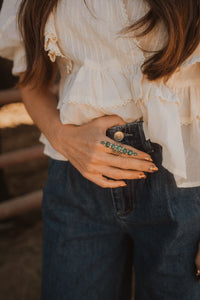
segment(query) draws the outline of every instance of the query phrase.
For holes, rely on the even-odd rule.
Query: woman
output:
[[[14,10],[13,0],[6,0],[1,16],[2,36],[0,54],[14,60],[13,74],[20,75],[19,84],[24,102],[29,113],[43,133],[40,139],[45,145],[45,153],[50,156],[48,179],[44,189],[43,210],[44,221],[42,299],[93,299],[131,299],[132,263],[134,258],[136,289],[136,299],[200,299],[200,287],[197,280],[199,264],[199,255],[195,256],[200,235],[200,99],[199,81],[200,77],[200,1],[112,0],[74,0],[35,0],[21,1],[19,13],[19,27],[22,40],[15,28],[16,11],[12,13],[13,18],[7,21],[8,10]],[[60,73],[59,103],[49,89],[56,73],[56,65]]]

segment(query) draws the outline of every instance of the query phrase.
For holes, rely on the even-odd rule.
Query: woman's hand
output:
[[[54,149],[58,151],[74,165],[84,177],[102,187],[109,187],[113,188],[126,185],[123,179],[137,179],[146,177],[144,172],[155,172],[157,169],[154,164],[150,161],[150,156],[146,153],[128,146],[125,147],[138,153],[138,157],[117,155],[111,149],[106,147],[99,142],[104,141],[114,142],[106,136],[106,130],[110,127],[117,125],[122,125],[126,123],[118,116],[107,116],[96,119],[82,126],[77,126],[69,124],[63,125],[60,120],[60,116],[57,107],[57,100],[54,94],[50,91],[46,89],[33,88],[32,86],[26,86],[20,89],[23,101],[31,117],[37,126],[50,142]]]
[[[108,116],[97,118],[86,124],[81,126],[65,125],[62,126],[57,134],[57,140],[52,146],[70,161],[75,168],[87,179],[104,188],[114,188],[127,185],[126,184],[123,179],[134,179],[145,178],[146,176],[143,172],[154,172],[158,170],[156,166],[152,162],[150,155],[144,152],[138,150],[130,146],[126,146],[126,148],[138,153],[137,157],[125,155],[119,155],[99,142],[104,141],[108,141],[112,143],[114,142],[106,136],[106,130],[113,126],[126,124],[120,117],[114,115],[112,116]]]
[[[100,143],[102,141],[114,142],[106,136],[106,130],[110,127],[117,125],[122,125],[126,123],[118,116],[107,116],[95,119],[87,124],[80,126],[70,125],[72,124],[63,125],[60,120],[60,116],[57,107],[57,100],[54,94],[49,89],[44,89],[34,88],[28,85],[20,89],[23,101],[31,117],[40,130],[41,130],[54,148],[70,161],[79,171],[84,177],[102,187],[109,187],[113,188],[126,185],[123,179],[138,179],[146,176],[143,172],[155,172],[157,169],[151,161],[151,157],[146,153],[128,146],[125,147],[138,153],[137,157],[125,155],[114,155],[113,151]],[[19,79],[23,79],[23,73]]]
[[[199,241],[198,248],[198,249],[195,260],[196,269],[197,269],[196,275],[198,280],[200,281],[200,243]]]

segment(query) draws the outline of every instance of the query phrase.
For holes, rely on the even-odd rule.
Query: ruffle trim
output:
[[[192,55],[187,59],[186,60],[180,67],[179,69],[181,70],[188,66],[193,65],[199,62],[200,62],[200,45],[199,45]]]
[[[164,84],[162,80],[155,82],[157,83],[150,82],[146,79],[144,77],[142,85],[142,94],[143,102],[146,104],[150,102],[151,101],[155,101],[155,99],[159,99],[160,102],[165,101],[175,103],[178,105],[179,105],[180,101],[175,91],[166,85]]]
[[[73,66],[73,62],[62,53],[58,44],[58,39],[55,26],[55,21],[54,16],[55,12],[54,11],[50,13],[49,17],[45,26],[44,41],[44,48],[48,53],[48,55],[51,61],[54,62],[56,61],[56,57],[61,57],[66,59],[67,61],[66,67],[67,73],[68,74],[70,74],[72,72]]]
[[[69,103],[73,104],[86,104],[103,110],[111,107],[115,108],[124,106],[133,101],[137,102],[137,99],[142,96],[141,86],[142,74],[138,71],[138,67],[126,68],[127,74],[123,69],[123,68],[116,59],[111,60],[102,64],[87,59],[77,72],[72,74],[70,79],[66,81],[62,94],[63,94],[59,102],[63,104]],[[133,85],[129,77],[130,73],[133,78]]]
[[[161,82],[153,83],[144,78],[142,86],[143,93],[142,97],[139,102],[143,115],[144,122],[147,129],[149,138],[153,143],[157,143],[161,145],[163,150],[163,166],[171,172],[185,179],[187,177],[186,173],[185,156],[184,147],[182,137],[181,127],[179,113],[179,104],[180,102],[178,96],[169,88]]]
[[[179,109],[180,119],[181,125],[189,125],[193,122],[197,120],[200,121],[200,100],[199,102],[200,96],[200,88],[196,86],[192,86],[190,87],[180,88],[176,88],[175,91],[178,96],[181,100]]]
[[[58,45],[58,40],[55,27],[54,13],[52,12],[51,12],[48,18],[47,22],[45,26],[45,35],[44,33],[45,38],[44,43],[44,48],[46,52],[47,50],[49,58],[53,62],[55,62],[56,58],[56,56],[65,57],[62,53]]]
[[[200,90],[199,86],[192,86],[190,87],[180,88],[176,88],[175,91],[181,100],[181,101],[179,109],[180,121],[181,127],[183,127],[187,131],[189,135],[188,142],[193,149],[195,149],[200,155],[200,100],[199,102],[200,96]]]
[[[111,106],[108,104],[106,104],[108,105],[103,107],[103,105],[99,103],[94,103],[94,98],[90,97],[87,98],[87,101],[81,97],[80,96],[78,100],[77,98],[75,99],[70,97],[68,102],[67,103],[77,105],[84,105],[91,106],[97,109],[103,110],[107,108],[117,108],[127,106],[128,103],[133,102],[133,100],[132,98],[126,99],[122,99],[121,103],[114,104]],[[103,98],[102,101],[103,103]],[[67,102],[63,102],[65,103]]]
[[[133,101],[129,101],[126,105],[116,107],[109,107],[101,109],[95,106],[93,106],[86,104],[68,103],[64,103],[59,106],[61,123],[66,124],[72,124],[81,125],[86,123],[90,121],[95,118],[101,117],[107,115],[119,115],[126,122],[133,122],[133,121],[142,119],[142,114]]]
[[[47,50],[49,58],[53,62],[55,62],[56,58],[56,56],[59,56],[64,57],[64,56],[61,52],[57,45],[57,39],[55,35],[51,32],[47,32],[45,35],[45,43],[44,47],[46,52]]]
[[[193,86],[191,87],[172,89],[160,82],[154,83],[150,83],[144,79],[142,86],[143,95],[139,102],[142,111],[144,122],[146,126],[150,140],[161,145],[163,150],[163,160],[162,165],[172,173],[173,173],[179,183],[187,181],[187,161],[185,144],[183,132],[187,132],[188,134],[187,145],[200,154],[200,103],[200,89]]]

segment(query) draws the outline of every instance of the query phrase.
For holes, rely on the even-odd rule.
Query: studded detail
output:
[[[119,153],[120,153],[122,149],[122,146],[118,146],[116,150],[118,154]]]
[[[117,144],[113,144],[108,141],[101,141],[99,142],[107,148],[110,148],[111,149],[118,154],[128,154],[128,156],[136,156],[139,154],[135,152],[134,152],[131,150],[129,150],[122,145]]]
[[[128,151],[125,147],[123,150],[123,154],[127,154],[127,150]]]
[[[118,131],[114,133],[114,140],[119,142],[123,140],[124,138],[124,133],[122,131]]]

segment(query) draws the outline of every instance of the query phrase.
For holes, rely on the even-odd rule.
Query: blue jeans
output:
[[[48,179],[44,189],[42,208],[44,224],[43,235],[43,262],[42,285],[42,300],[131,300],[132,270],[133,264],[135,271],[135,296],[137,300],[200,300],[200,286],[195,277],[195,271],[194,260],[200,235],[200,187],[190,188],[177,188],[173,175],[162,166],[162,146],[145,140],[141,122],[136,122],[108,130],[107,134],[112,138],[115,131],[120,130],[124,132],[125,136],[122,143],[133,145],[137,148],[150,154],[159,171],[152,174],[148,173],[146,179],[132,180],[127,180],[127,187],[112,189],[104,189],[87,180],[68,162],[50,159]]]

